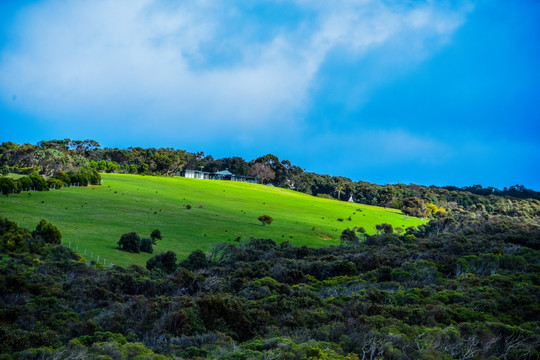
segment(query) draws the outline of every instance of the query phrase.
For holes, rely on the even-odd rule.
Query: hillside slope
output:
[[[403,228],[420,225],[424,220],[405,216],[397,210],[318,198],[294,191],[260,185],[226,181],[214,181],[169,177],[153,177],[133,175],[103,174],[103,185],[83,188],[74,187],[46,192],[34,192],[11,195],[0,200],[0,216],[9,218],[31,229],[43,218],[57,226],[63,234],[64,243],[79,251],[87,258],[96,260],[99,254],[101,262],[127,265],[131,263],[144,264],[151,254],[129,254],[116,249],[116,244],[122,234],[134,231],[147,238],[153,229],[160,229],[164,238],[154,248],[154,253],[173,249],[182,258],[196,249],[209,250],[214,242],[233,241],[237,238],[262,237],[282,241],[286,240],[295,245],[324,246],[338,243],[339,234],[347,227],[362,226],[370,233],[374,233],[376,224],[387,223]],[[275,221],[270,225],[263,227],[256,217],[263,214],[271,215]]]

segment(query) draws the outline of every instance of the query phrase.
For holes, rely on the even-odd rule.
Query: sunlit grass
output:
[[[214,242],[233,242],[237,238],[261,237],[274,239],[278,242],[287,241],[294,245],[320,246],[337,244],[340,232],[347,227],[362,226],[370,233],[374,233],[376,224],[389,223],[396,227],[416,226],[424,222],[420,219],[406,216],[397,210],[319,198],[290,190],[248,183],[191,179],[176,177],[158,177],[112,174],[103,174],[103,186],[74,187],[46,192],[25,192],[0,199],[0,216],[19,222],[21,226],[33,229],[42,217],[57,226],[62,233],[64,243],[70,245],[88,258],[100,256],[100,262],[127,265],[131,263],[144,264],[151,254],[132,254],[117,250],[117,242],[122,234],[135,231],[143,237],[149,237],[153,229],[160,229],[163,237],[154,248],[154,253],[173,249],[181,259],[196,249],[209,250]],[[262,226],[257,217],[263,214],[270,215],[275,221],[270,225]]]

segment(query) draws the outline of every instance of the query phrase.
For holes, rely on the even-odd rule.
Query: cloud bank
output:
[[[465,2],[343,0],[338,2],[304,0],[250,3],[233,1],[97,0],[90,1],[48,0],[21,11],[14,33],[19,41],[0,50],[0,100],[4,105],[35,116],[42,116],[57,125],[72,126],[74,121],[91,121],[93,126],[118,129],[128,126],[132,133],[162,132],[180,137],[196,136],[202,132],[210,136],[229,134],[247,141],[257,132],[278,128],[282,131],[297,132],[303,124],[302,116],[312,104],[311,91],[316,86],[321,68],[333,53],[357,60],[382,47],[388,47],[396,55],[395,63],[420,61],[446,43],[454,31],[462,24],[470,6]],[[369,90],[369,79],[362,86]]]

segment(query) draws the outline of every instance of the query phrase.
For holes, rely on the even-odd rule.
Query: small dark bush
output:
[[[137,253],[139,253],[141,244],[141,240],[139,236],[136,232],[131,232],[125,234],[121,236],[121,238],[118,242],[119,247],[120,247],[125,251]]]
[[[177,266],[176,263],[176,253],[169,251],[165,252],[167,253],[162,253],[151,258],[147,261],[146,266],[147,270],[160,269],[169,274],[174,272]]]
[[[153,253],[153,251],[152,240],[147,238],[143,238],[141,241],[140,247],[140,251],[142,252],[151,253],[149,254]]]

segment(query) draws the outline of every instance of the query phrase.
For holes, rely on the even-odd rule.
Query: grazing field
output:
[[[362,226],[370,233],[374,233],[376,224],[387,223],[403,228],[420,225],[425,220],[405,216],[397,210],[319,198],[285,189],[247,183],[191,179],[176,177],[158,177],[112,174],[103,174],[102,186],[73,187],[45,192],[28,192],[0,197],[0,216],[19,222],[21,226],[33,229],[42,217],[55,225],[62,231],[64,244],[72,247],[89,259],[96,260],[98,255],[100,263],[126,265],[134,263],[143,265],[152,255],[144,253],[136,254],[127,253],[117,249],[117,243],[123,233],[135,231],[142,237],[149,237],[153,229],[159,229],[164,237],[154,248],[154,254],[173,249],[181,259],[196,249],[208,251],[213,244],[220,242],[234,242],[239,236],[242,242],[250,237],[272,238],[278,242],[286,240],[295,245],[321,246],[338,244],[339,235],[347,227]],[[258,215],[268,214],[275,220],[272,224],[264,226],[257,220]]]

